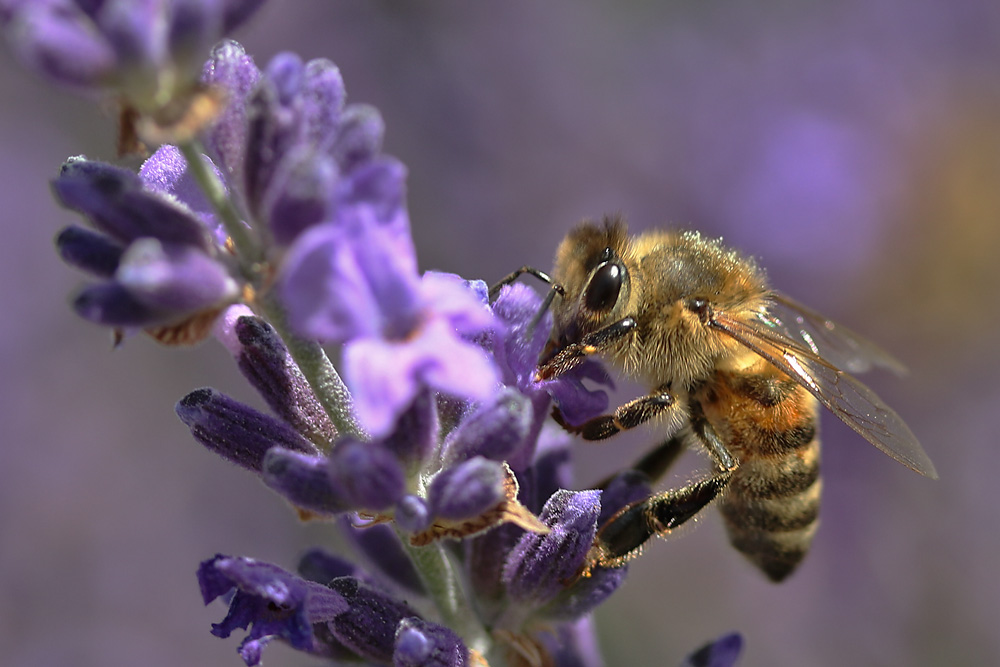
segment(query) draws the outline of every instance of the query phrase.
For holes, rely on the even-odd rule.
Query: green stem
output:
[[[363,439],[368,439],[353,413],[353,401],[349,391],[321,346],[316,342],[298,337],[290,329],[283,308],[271,293],[263,295],[258,302],[263,313],[284,340],[293,359],[299,367],[315,394],[320,403],[341,435],[350,435]]]
[[[476,611],[472,609],[466,596],[459,583],[458,574],[453,563],[439,542],[420,547],[411,546],[407,535],[400,532],[399,537],[441,616],[442,623],[450,628],[463,638],[469,648],[474,649],[485,655],[490,647],[491,641],[487,631],[479,621]]]
[[[188,165],[190,172],[203,191],[213,208],[218,214],[226,230],[227,235],[231,238],[237,255],[241,261],[241,267],[245,273],[252,273],[252,268],[263,260],[262,251],[248,229],[235,205],[229,196],[223,183],[203,158],[203,147],[197,139],[183,143],[179,147]]]

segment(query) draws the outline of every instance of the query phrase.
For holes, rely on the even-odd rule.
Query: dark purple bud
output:
[[[448,628],[422,620],[416,617],[402,619],[397,629],[393,657],[393,667],[466,667],[469,663],[469,652],[460,638]]]
[[[151,308],[147,305],[140,302],[123,286],[115,281],[87,286],[73,299],[73,309],[82,318],[101,325],[117,327],[144,327],[167,323],[172,317],[176,317],[176,313],[165,312]]]
[[[428,528],[431,522],[431,514],[426,502],[420,497],[413,495],[405,495],[397,504],[394,514],[395,521],[402,530],[409,533],[414,533],[422,531]]]
[[[60,83],[79,88],[87,88],[102,84],[116,67],[116,57],[114,51],[97,29],[90,17],[72,3],[25,2],[3,18],[11,20],[4,27],[6,35],[13,49],[25,65],[39,71]]]
[[[504,568],[503,579],[511,598],[518,602],[540,606],[552,599],[577,577],[586,563],[586,558],[595,538],[600,505],[600,491],[573,492],[562,490],[555,493],[545,505],[539,519],[551,528],[548,534],[525,533],[516,547],[509,555]]]
[[[164,53],[163,29],[164,23],[163,6],[154,2],[117,2],[104,6],[99,15],[100,28],[115,51],[120,65],[124,65],[131,69],[139,67],[149,70],[148,81],[134,82],[146,94],[155,92],[156,78],[152,68],[162,63],[170,52]]]
[[[506,475],[502,464],[479,457],[475,457],[454,467],[447,468],[434,477],[428,490],[428,502],[433,516],[453,520],[458,520],[476,517],[497,505],[505,496],[504,482]]]
[[[457,429],[449,435],[445,445],[445,460],[451,463],[464,461],[478,455],[496,461],[506,461],[524,442],[532,423],[533,412],[530,399],[511,388],[505,388],[484,404],[480,405],[476,411],[461,422]]]
[[[339,132],[332,147],[332,154],[343,171],[347,172],[360,163],[373,159],[381,149],[385,126],[381,115],[377,109],[371,106],[362,104],[352,104],[344,109],[340,121]]]
[[[291,356],[286,345],[271,325],[257,316],[242,315],[236,317],[234,323],[227,319],[223,322],[225,342],[236,358],[240,369],[274,413],[319,447],[327,449],[336,436],[336,430],[305,377]]]
[[[60,232],[55,241],[60,257],[67,263],[103,278],[108,278],[112,277],[119,264],[124,249],[121,245],[104,235],[85,228],[73,225],[65,228]]]
[[[178,402],[175,409],[179,417],[190,429],[195,439],[224,458],[255,472],[261,472],[266,452],[274,446],[307,454],[316,454],[316,449],[306,440],[286,424],[235,400],[211,388],[201,388],[190,393]]]
[[[565,588],[557,593],[538,613],[548,619],[561,621],[578,619],[590,613],[610,596],[624,582],[628,572],[628,566],[614,568],[594,568],[588,577],[581,577],[573,581],[564,582]]]
[[[521,482],[522,502],[535,513],[539,513],[547,500],[558,490],[570,488],[572,484],[572,469],[571,448],[573,444],[572,438],[562,429],[551,428],[542,430],[539,436],[534,464],[525,470],[525,474],[530,473],[530,483]]]
[[[281,161],[293,145],[301,140],[303,132],[299,109],[292,107],[300,88],[303,76],[303,64],[295,54],[281,53],[271,60],[259,84],[249,99],[247,110],[248,120],[244,173],[248,201],[252,210],[258,212],[268,192],[274,175]]]
[[[291,451],[275,446],[267,452],[262,462],[261,469],[262,481],[270,488],[283,496],[296,506],[319,514],[332,515],[358,508],[345,495],[341,489],[332,484],[327,471],[330,463],[325,457]]]
[[[324,150],[337,134],[342,131],[340,127],[346,93],[341,73],[335,64],[328,60],[320,58],[306,62],[304,84],[302,94],[306,138],[311,145]]]
[[[300,575],[307,580],[325,585],[336,578],[346,576],[357,576],[358,568],[353,563],[318,548],[311,548],[300,558],[297,569]]]
[[[706,644],[689,656],[680,667],[732,667],[736,664],[742,650],[743,640],[739,633],[731,633]]]
[[[480,599],[501,602],[506,592],[502,578],[506,557],[519,542],[524,533],[523,529],[507,522],[464,543],[468,545],[466,571],[473,588]]]
[[[348,603],[336,592],[325,586],[302,579],[274,565],[245,558],[235,558],[218,555],[200,564],[198,578],[205,605],[236,588],[226,619],[212,627],[212,635],[226,639],[236,628],[251,629],[238,650],[248,666],[259,665],[262,648],[273,639],[280,639],[299,650],[320,655],[328,655],[330,650],[313,635],[313,625],[328,623],[348,611]]]
[[[216,2],[207,3],[202,0],[172,0],[170,9],[167,42],[176,59],[191,60],[196,57],[201,59],[204,53],[223,32],[223,18],[221,9]]]
[[[272,84],[277,95],[277,103],[286,107],[292,105],[302,88],[305,74],[303,62],[298,55],[290,52],[283,52],[274,56],[267,66],[264,74]]]
[[[435,396],[430,390],[424,389],[415,396],[409,408],[399,416],[391,433],[382,440],[382,445],[391,452],[406,466],[412,468],[420,466],[432,452],[438,441],[439,423]]]
[[[419,575],[414,567],[413,562],[404,550],[397,535],[389,525],[381,524],[365,527],[355,527],[346,518],[341,521],[346,536],[379,572],[409,592],[424,595],[425,590]]]
[[[219,160],[220,167],[231,176],[232,183],[243,183],[243,163],[247,134],[248,112],[248,99],[261,78],[261,73],[254,63],[253,58],[246,53],[242,46],[231,40],[225,40],[214,48],[202,74],[202,82],[222,88],[226,95],[226,105],[207,133],[207,144]]]
[[[399,463],[391,453],[376,443],[365,443],[347,440],[338,444],[332,453],[330,459],[329,472],[333,485],[342,490],[353,506],[359,509],[378,511],[387,509],[396,503],[405,493],[405,475]]]
[[[164,242],[196,246],[206,251],[211,251],[213,244],[205,227],[189,209],[156,193],[143,189],[141,179],[134,173],[111,165],[74,157],[64,164],[58,177],[52,183],[54,191],[61,204],[86,215],[100,230],[121,241],[127,243],[142,237],[152,237]]]
[[[196,248],[184,245],[162,243],[154,238],[142,238],[132,243],[124,254],[115,277],[136,299],[154,309],[178,312],[191,312],[210,308],[233,300],[239,295],[240,287],[230,275],[226,267]]]
[[[356,578],[344,577],[331,581],[329,587],[349,603],[349,610],[339,615],[328,624],[331,632],[336,639],[363,658],[381,664],[390,663],[394,652],[396,630],[402,619],[417,616],[406,604],[362,584]]]
[[[345,225],[366,224],[376,223],[382,226],[408,233],[408,220],[405,207],[405,190],[406,168],[402,163],[388,156],[381,156],[368,162],[358,165],[345,175],[339,182],[336,202],[338,219]]]
[[[317,152],[312,147],[304,146],[287,154],[272,179],[263,207],[267,209],[264,216],[270,223],[271,231],[276,242],[287,246],[308,228],[327,220],[333,190],[339,176],[337,165],[332,158]]]
[[[539,633],[538,638],[541,644],[547,649],[553,665],[560,667],[604,667],[605,663],[601,656],[592,616],[588,616],[579,619],[574,622],[564,622],[555,626],[552,632],[544,633]]]

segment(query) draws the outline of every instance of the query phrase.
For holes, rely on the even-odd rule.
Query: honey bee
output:
[[[555,378],[596,354],[652,389],[608,414],[571,427],[555,412],[562,426],[588,440],[601,440],[654,419],[667,429],[666,441],[634,466],[656,479],[687,445],[705,446],[715,464],[712,476],[628,505],[600,527],[587,566],[617,567],[636,555],[650,536],[667,534],[716,499],[731,543],[774,582],[786,578],[805,557],[817,527],[820,492],[818,418],[820,404],[889,456],[926,477],[937,478],[935,467],[903,420],[868,388],[849,375],[877,365],[901,372],[902,366],[877,346],[769,288],[764,274],[754,261],[694,232],[653,231],[631,238],[621,218],[608,218],[601,224],[587,221],[572,230],[558,248],[552,277],[526,266],[503,279],[501,286],[528,272],[553,284],[545,305],[551,307],[555,325],[537,368],[537,379]]]

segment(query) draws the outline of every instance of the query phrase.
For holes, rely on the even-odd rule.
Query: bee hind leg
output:
[[[733,473],[728,470],[719,472],[711,477],[677,489],[661,493],[627,505],[604,523],[599,529],[589,556],[584,577],[594,566],[619,567],[639,554],[644,544],[654,535],[666,536],[699,513],[703,508],[712,502],[727,485]]]

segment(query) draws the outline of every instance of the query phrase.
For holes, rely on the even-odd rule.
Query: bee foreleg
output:
[[[637,325],[636,320],[632,317],[626,317],[611,324],[584,336],[580,341],[566,345],[553,356],[540,365],[536,371],[535,377],[536,381],[548,380],[559,376],[578,366],[586,357],[603,352],[634,331]]]
[[[655,535],[666,536],[697,514],[717,497],[728,483],[733,471],[723,471],[711,477],[678,489],[661,493],[627,505],[608,520],[599,528],[588,558],[588,564],[584,576],[595,566],[618,567],[637,555],[646,541]]]
[[[595,417],[578,426],[574,426],[567,423],[558,408],[553,409],[553,417],[565,430],[579,435],[587,440],[604,440],[624,430],[629,430],[647,422],[656,417],[665,415],[669,412],[682,409],[672,394],[663,389],[633,400],[617,408],[614,413]]]

